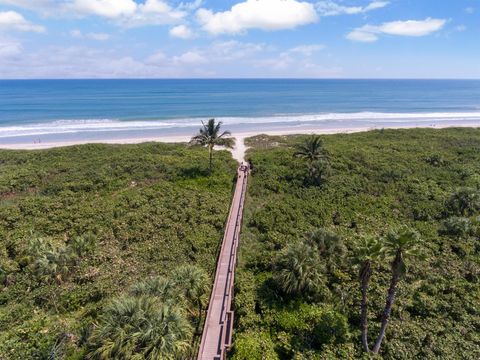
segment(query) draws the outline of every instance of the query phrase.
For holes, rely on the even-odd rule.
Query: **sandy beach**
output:
[[[248,149],[244,142],[246,138],[262,134],[274,136],[292,135],[299,134],[325,134],[352,133],[376,130],[381,128],[390,129],[429,128],[433,128],[437,129],[453,127],[480,127],[480,124],[474,125],[470,122],[468,123],[446,124],[432,124],[428,126],[404,125],[395,126],[373,127],[329,128],[327,129],[319,127],[299,128],[294,129],[290,128],[265,130],[263,131],[249,131],[232,133],[232,137],[236,138],[236,144],[234,148],[230,150],[234,159],[240,162],[245,161],[245,154]],[[134,144],[148,142],[183,143],[188,142],[192,136],[186,135],[168,135],[166,136],[138,137],[105,140],[51,141],[42,141],[31,143],[0,144],[0,149],[21,150],[36,150],[85,144],[91,143],[114,144]]]

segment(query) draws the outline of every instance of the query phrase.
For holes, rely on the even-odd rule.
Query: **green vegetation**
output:
[[[206,124],[202,122],[202,128],[200,128],[199,133],[192,138],[190,143],[193,145],[198,145],[203,146],[208,148],[209,156],[209,173],[213,172],[212,171],[213,161],[213,152],[215,146],[223,146],[229,148],[233,148],[234,144],[234,139],[229,137],[232,134],[228,131],[221,132],[222,122],[215,123],[215,119],[210,119]]]
[[[321,137],[317,135],[312,135],[306,138],[305,141],[296,144],[296,150],[294,153],[294,157],[304,160],[306,167],[305,184],[321,185],[328,169],[327,156],[323,147],[323,143]]]
[[[386,359],[476,359],[480,357],[480,255],[480,129],[451,129],[439,130],[413,129],[409,130],[383,130],[357,134],[314,137],[298,136],[276,137],[259,136],[249,139],[247,145],[252,147],[248,154],[253,170],[248,193],[236,283],[236,332],[231,357],[235,359],[346,359],[376,357],[365,353],[370,349]],[[308,167],[318,159],[300,153],[319,154],[322,171],[321,181],[316,181]]]
[[[193,330],[191,325],[194,321],[198,325],[201,319],[201,306],[197,313],[191,303],[200,304],[206,301],[209,282],[208,277],[203,269],[190,265],[185,265],[174,270],[171,279],[160,277],[155,277],[134,285],[129,294],[115,299],[103,309],[98,321],[91,329],[91,333],[87,338],[87,345],[89,349],[87,357],[93,359],[130,359],[135,357],[149,359],[178,359],[187,357],[194,353],[195,349],[192,345]],[[191,309],[190,320],[187,316],[185,309]]]
[[[38,151],[0,151],[0,359],[83,359],[180,358],[194,347],[212,279],[217,252],[229,206],[236,164],[225,150],[216,154],[213,176],[209,176],[207,165],[209,157],[206,149],[192,148],[185,145],[144,144],[116,146],[89,145]]]

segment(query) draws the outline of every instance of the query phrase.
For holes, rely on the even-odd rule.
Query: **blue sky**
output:
[[[347,78],[480,78],[480,0],[184,0],[0,0],[0,78],[191,78],[242,77]]]

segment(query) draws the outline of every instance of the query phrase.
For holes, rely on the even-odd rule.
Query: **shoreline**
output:
[[[464,123],[456,124],[434,124],[419,126],[417,124],[379,127],[375,126],[367,127],[335,128],[326,128],[315,127],[291,129],[278,129],[238,132],[231,135],[236,139],[236,144],[234,148],[229,150],[232,154],[233,158],[240,162],[244,161],[245,154],[248,149],[244,142],[245,139],[251,137],[263,134],[271,136],[283,136],[294,135],[317,134],[321,135],[338,134],[346,134],[371,131],[383,129],[434,129],[457,128],[480,128],[480,124],[476,126]],[[50,141],[37,143],[0,144],[0,150],[39,150],[89,144],[108,144],[112,145],[137,144],[149,142],[174,143],[186,143],[190,141],[191,136],[183,135],[165,135],[167,136],[136,137],[116,139],[98,140],[55,141]]]

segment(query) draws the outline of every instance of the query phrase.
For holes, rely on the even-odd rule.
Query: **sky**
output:
[[[213,78],[439,78],[480,79],[480,0],[0,0],[0,78]]]

